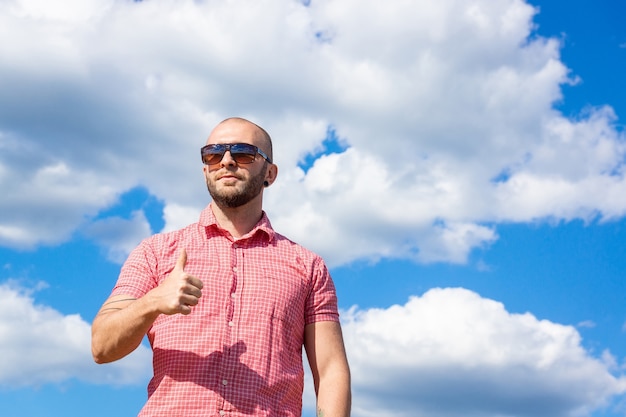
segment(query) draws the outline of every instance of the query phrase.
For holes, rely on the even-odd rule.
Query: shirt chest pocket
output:
[[[252,314],[259,314],[283,321],[292,325],[298,325],[304,321],[304,301],[306,298],[306,289],[300,282],[292,277],[281,275],[272,271],[264,271],[263,275],[254,279],[250,284],[249,290],[253,304]]]

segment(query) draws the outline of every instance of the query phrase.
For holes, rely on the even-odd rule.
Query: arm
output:
[[[189,314],[192,306],[196,306],[201,295],[202,281],[184,272],[184,268],[187,260],[186,251],[183,249],[173,270],[162,283],[138,299],[125,295],[112,296],[104,303],[93,322],[92,327],[92,354],[95,362],[100,363],[111,362],[122,358],[137,348],[157,317],[161,314]]]
[[[350,417],[351,401],[350,374],[340,324],[332,321],[324,321],[310,324],[305,327],[304,343],[312,373],[317,397],[317,417]]]

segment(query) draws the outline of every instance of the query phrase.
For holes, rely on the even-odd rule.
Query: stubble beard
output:
[[[245,205],[259,195],[264,187],[264,181],[267,164],[267,162],[265,162],[263,167],[257,175],[249,178],[249,180],[244,183],[244,187],[239,191],[234,187],[229,187],[220,191],[217,188],[215,182],[207,180],[207,188],[215,204],[220,207],[229,208],[236,208]]]

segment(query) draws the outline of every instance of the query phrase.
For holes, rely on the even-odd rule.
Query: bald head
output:
[[[216,127],[217,128],[221,126],[228,125],[238,125],[236,124],[252,126],[254,129],[255,135],[262,145],[260,146],[267,154],[273,162],[273,147],[271,138],[267,131],[260,126],[246,119],[239,117],[230,117],[220,122]]]

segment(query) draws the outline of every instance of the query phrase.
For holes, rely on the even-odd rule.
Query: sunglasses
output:
[[[233,144],[210,144],[201,148],[201,155],[203,163],[207,165],[217,164],[221,161],[226,151],[229,151],[234,161],[238,164],[249,164],[255,161],[257,154],[261,155],[264,159],[270,163],[272,163],[271,159],[260,149],[254,145],[243,143],[235,143]]]

